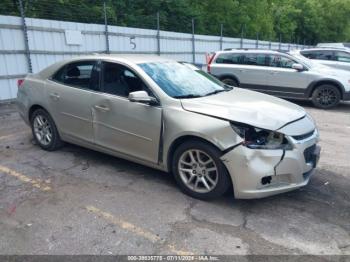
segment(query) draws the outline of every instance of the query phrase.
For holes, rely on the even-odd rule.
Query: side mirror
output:
[[[134,91],[136,92],[131,92],[128,97],[129,101],[133,102],[137,102],[147,104],[158,104],[158,102],[155,98],[148,95],[146,91]]]
[[[292,69],[294,69],[298,71],[304,71],[304,66],[303,65],[298,63],[294,63],[293,65],[292,63]]]

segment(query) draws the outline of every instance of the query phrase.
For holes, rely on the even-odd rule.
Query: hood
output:
[[[299,106],[284,100],[257,92],[246,90],[239,88],[234,88],[233,90],[226,92],[222,92],[217,94],[199,98],[189,99],[182,99],[181,102],[184,110],[207,115],[224,119],[231,121],[238,122],[261,128],[271,130],[276,130],[287,124],[296,120],[302,118],[306,115],[305,110]]]

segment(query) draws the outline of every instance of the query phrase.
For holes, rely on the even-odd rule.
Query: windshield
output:
[[[154,62],[152,63],[143,63],[139,65],[158,85],[166,94],[174,98],[187,98],[200,97],[214,94],[225,91],[232,90],[229,88],[219,82],[214,81],[207,77],[205,73],[198,73],[189,67],[179,63],[175,62]]]
[[[215,77],[207,73],[195,66],[191,64],[187,63],[180,63],[188,67],[194,71],[200,74],[217,84],[225,88],[233,89],[231,88],[226,84],[225,84]]]

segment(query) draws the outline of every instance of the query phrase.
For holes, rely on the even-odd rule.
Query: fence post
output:
[[[257,32],[256,35],[256,49],[260,48],[259,47],[259,32]]]
[[[106,53],[108,54],[110,53],[109,44],[109,40],[108,25],[107,16],[106,5],[106,1],[103,2],[104,16],[105,29],[105,33],[106,49]]]
[[[220,29],[220,50],[223,50],[223,24],[221,24]]]
[[[240,48],[243,48],[243,39],[244,29],[244,25],[242,25],[241,31],[241,35]]]
[[[282,39],[281,34],[279,34],[279,50],[281,50],[281,45]]]
[[[31,57],[30,52],[28,36],[28,33],[25,18],[25,13],[23,4],[22,0],[19,0],[19,4],[21,17],[22,23],[22,29],[24,37],[25,51],[25,53],[27,61],[28,69],[29,73],[31,73],[33,72],[32,67]]]
[[[158,11],[157,13],[157,53],[159,57],[160,55],[160,15]]]
[[[192,19],[192,58],[194,65],[195,63],[195,54],[196,56],[195,49],[195,22],[193,18]]]

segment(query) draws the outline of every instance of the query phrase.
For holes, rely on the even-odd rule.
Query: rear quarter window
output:
[[[218,55],[218,56],[215,61],[215,63],[222,64],[241,64],[242,57],[241,54],[233,53],[225,53]]]

